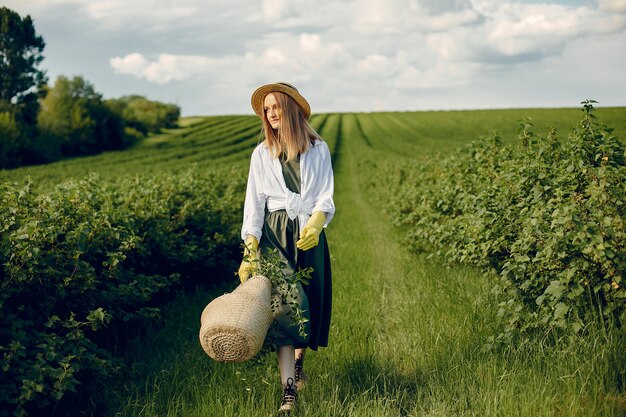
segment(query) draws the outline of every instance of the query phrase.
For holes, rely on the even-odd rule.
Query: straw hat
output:
[[[301,95],[295,87],[290,84],[282,82],[275,83],[264,85],[256,89],[252,95],[251,100],[252,108],[259,117],[263,118],[263,114],[264,100],[266,95],[273,92],[279,92],[284,93],[292,97],[301,108],[305,119],[309,119],[311,112],[310,106],[306,99]]]

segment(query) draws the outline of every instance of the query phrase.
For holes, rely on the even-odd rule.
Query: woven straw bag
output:
[[[224,362],[240,362],[248,360],[255,356],[260,350],[263,344],[269,327],[273,319],[272,311],[270,306],[272,285],[269,279],[257,274],[238,286],[233,292],[216,298],[208,304],[202,312],[199,338],[204,351],[214,360]]]

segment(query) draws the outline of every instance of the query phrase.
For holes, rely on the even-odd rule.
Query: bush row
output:
[[[68,182],[45,194],[37,194],[31,190],[31,185],[1,184],[0,190],[0,361],[3,376],[0,382],[0,415],[23,415],[33,410],[53,404],[87,378],[108,374],[116,368],[109,346],[116,324],[158,315],[157,301],[181,285],[232,279],[232,274],[219,271],[218,267],[239,253],[239,231],[245,179],[235,171],[199,172],[195,170],[180,174],[129,178],[114,182],[105,182],[94,175],[84,180]]]
[[[498,270],[503,280],[493,285],[503,296],[499,312],[505,323],[505,330],[493,341],[506,343],[526,332],[560,329],[580,331],[589,320],[609,321],[622,326],[626,320],[626,292],[623,275],[626,270],[626,149],[623,143],[595,118],[591,103],[585,102],[583,116],[566,141],[558,141],[554,130],[544,138],[534,134],[529,120],[522,121],[519,146],[504,146],[496,134],[476,142],[443,159],[396,166],[387,179],[392,184],[389,208],[397,224],[407,226],[407,239],[416,250],[433,250],[454,262],[465,262]]]

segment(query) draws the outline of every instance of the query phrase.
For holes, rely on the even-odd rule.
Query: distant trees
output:
[[[148,100],[143,96],[132,95],[106,100],[95,89],[93,85],[80,76],[72,78],[60,76],[52,87],[48,86],[45,71],[38,68],[43,59],[44,39],[36,34],[30,15],[23,18],[11,10],[3,6],[0,10],[0,169],[11,168],[21,165],[50,162],[64,157],[99,153],[105,150],[117,150],[126,148],[150,133],[158,132],[163,128],[175,127],[181,111],[177,105]]]
[[[134,129],[144,135],[157,132],[162,128],[170,128],[175,127],[180,116],[180,110],[179,106],[172,104],[167,104],[149,100],[144,97],[136,95],[130,95],[115,99],[111,99],[107,100],[107,105],[122,116],[127,126]]]
[[[38,121],[39,128],[46,141],[56,143],[61,154],[65,156],[92,154],[111,149],[122,149],[133,143],[132,138],[126,137],[124,133],[124,122],[121,116],[108,107],[100,94],[95,91],[94,87],[80,76],[69,79],[61,75],[42,101]]]

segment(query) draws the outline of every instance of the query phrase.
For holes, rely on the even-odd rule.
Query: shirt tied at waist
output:
[[[304,201],[299,193],[295,193],[289,190],[286,190],[285,198],[267,198],[267,205],[268,211],[272,212],[277,211],[282,209],[286,210],[288,217],[292,220],[298,218],[300,229],[304,227],[308,221],[312,212],[314,205],[312,201]]]

